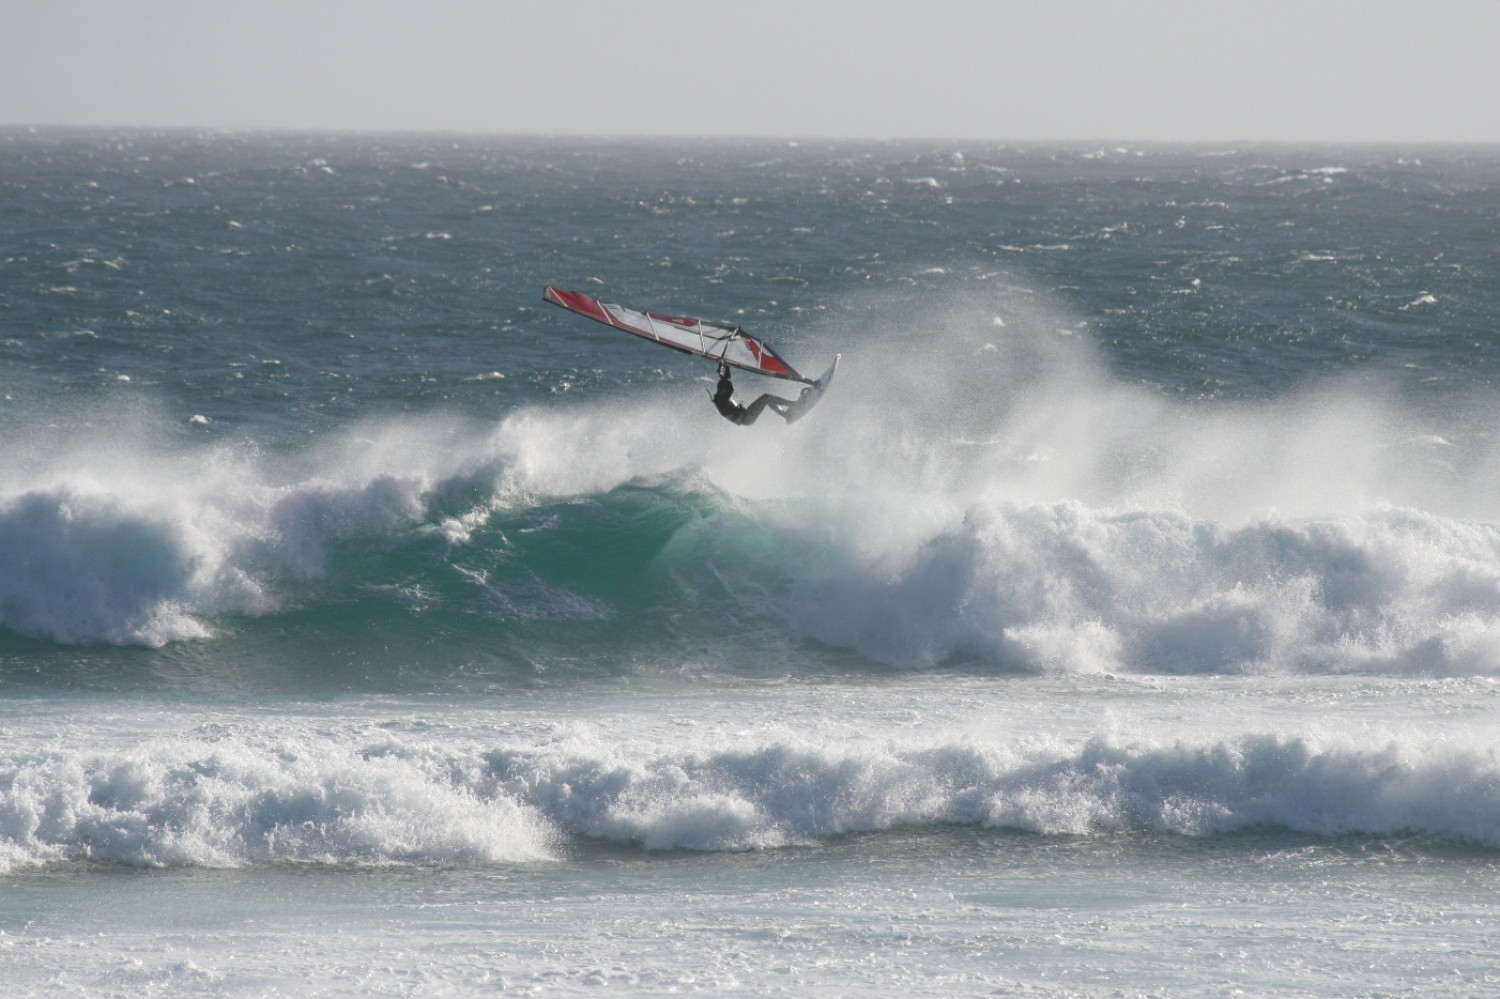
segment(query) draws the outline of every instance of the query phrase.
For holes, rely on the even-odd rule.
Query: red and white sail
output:
[[[769,376],[810,383],[765,344],[737,327],[694,318],[671,316],[637,310],[615,304],[603,303],[583,293],[546,286],[543,299],[578,314],[683,352],[700,355],[739,368]]]

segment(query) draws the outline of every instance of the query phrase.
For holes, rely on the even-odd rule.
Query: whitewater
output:
[[[1500,160],[1491,149],[1052,147],[638,142],[16,130],[0,133],[0,413],[0,953],[14,994],[572,994],[592,991],[932,995],[1476,995],[1492,989],[1500,839],[1500,446],[1494,433]],[[742,322],[805,370],[843,353],[839,382],[805,422],[734,427],[711,410],[712,368],[542,304],[551,282],[626,304]]]

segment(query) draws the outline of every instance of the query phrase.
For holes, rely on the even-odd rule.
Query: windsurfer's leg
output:
[[[768,394],[764,394],[756,399],[744,408],[741,418],[737,422],[743,426],[751,425],[756,421],[773,397]]]
[[[771,396],[767,395],[762,397],[768,400],[768,404],[773,408],[776,413],[786,419],[791,411],[795,408],[796,404],[794,401],[779,397]]]
[[[766,408],[770,408],[779,415],[785,418],[789,409],[794,405],[792,401],[766,393],[756,399],[744,408],[743,414],[737,422],[741,425],[747,426],[754,423]]]

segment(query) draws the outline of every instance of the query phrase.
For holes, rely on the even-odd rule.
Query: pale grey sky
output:
[[[743,0],[408,0],[0,0],[0,125],[120,125],[243,129],[410,130],[593,135],[1152,140],[1500,141],[1500,0]]]

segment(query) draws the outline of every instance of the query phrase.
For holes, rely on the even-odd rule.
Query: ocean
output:
[[[1500,991],[1500,148],[627,140],[8,128],[0,136],[0,993],[9,996],[845,995],[1471,997]],[[837,381],[804,421],[732,426],[712,409],[713,367],[544,304],[548,283],[630,306],[742,324],[808,374],[843,354]],[[740,398],[797,387],[741,373]]]

